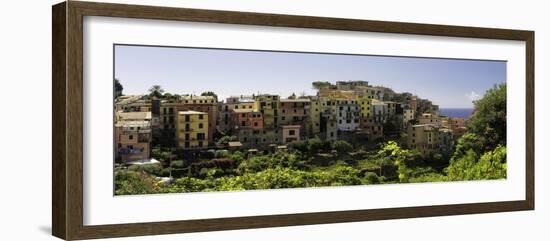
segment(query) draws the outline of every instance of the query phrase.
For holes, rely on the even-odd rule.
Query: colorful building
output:
[[[360,127],[363,131],[363,132],[367,134],[368,141],[374,141],[383,139],[384,135],[383,123],[375,122],[373,117],[370,118],[362,118]]]
[[[316,136],[322,139],[327,140],[336,140],[338,131],[336,114],[337,116],[337,110],[336,101],[331,101],[330,99],[316,96],[312,96],[314,97],[310,97],[311,103],[310,113],[311,127],[312,132],[311,132],[310,136]]]
[[[199,149],[206,148],[209,144],[208,136],[209,132],[209,117],[208,113],[204,112],[192,111],[179,111],[177,115],[177,142],[179,147],[185,150]]]
[[[435,125],[441,128],[442,124],[440,117],[435,114],[429,113],[423,113],[418,119],[419,124],[428,124]]]
[[[115,154],[115,158],[124,162],[129,161],[137,161],[148,160],[150,156],[152,138],[151,119],[151,112],[117,112],[115,116],[115,135],[114,142],[116,150]]]
[[[361,95],[363,96],[358,96],[357,101],[359,103],[361,110],[361,118],[371,118],[373,114],[373,110],[371,106],[372,98],[372,96],[368,95]]]
[[[246,128],[259,129],[263,129],[263,120],[262,113],[258,111],[251,109],[233,109],[231,115],[231,128],[233,129]]]
[[[378,123],[385,123],[388,119],[389,114],[388,107],[384,101],[376,100],[378,99],[374,99],[371,101],[371,105],[373,110],[373,120]]]
[[[282,128],[282,138],[284,143],[290,143],[301,140],[300,139],[300,132],[301,126],[299,125],[283,125]]]
[[[231,114],[234,109],[241,110],[252,110],[254,107],[254,100],[252,96],[246,96],[242,95],[240,96],[234,96],[226,98],[225,102],[217,104],[219,105],[218,113],[219,111],[218,120],[218,126],[220,130],[227,131],[231,130]]]
[[[310,122],[309,117],[310,119],[311,100],[304,98],[299,98],[295,99],[280,99],[280,110],[279,125],[300,125],[302,130],[308,130]],[[309,134],[304,131],[302,135],[306,136]]]
[[[263,95],[259,95],[254,97],[255,102],[253,108],[261,112],[263,116],[264,122],[264,128],[270,129],[278,127],[279,109],[280,103],[280,99],[278,95],[269,95],[265,94]]]
[[[430,124],[421,124],[417,125],[410,125],[407,129],[407,145],[410,149],[414,149],[418,150],[423,157],[427,157],[435,153],[440,147],[439,130],[438,126]]]
[[[416,113],[414,109],[404,109],[403,112],[403,126],[405,129],[408,125],[410,123],[415,120]]]
[[[238,138],[239,142],[243,145],[247,147],[252,147],[257,148],[266,147],[270,144],[276,144],[282,142],[282,132],[278,129],[264,129],[242,128],[234,129],[233,132]]]
[[[337,124],[338,130],[343,131],[351,131],[355,130],[359,127],[360,123],[361,113],[360,107],[356,99],[335,99],[337,110]]]

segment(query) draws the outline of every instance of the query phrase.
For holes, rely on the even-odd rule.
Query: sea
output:
[[[441,108],[440,111],[440,115],[442,115],[450,117],[463,118],[468,119],[471,115],[472,114],[474,109],[472,108]]]

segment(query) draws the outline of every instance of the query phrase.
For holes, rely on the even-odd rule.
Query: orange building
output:
[[[231,113],[231,118],[232,128],[241,128],[246,127],[254,129],[263,129],[263,116],[261,112],[253,110],[254,109],[234,109]]]

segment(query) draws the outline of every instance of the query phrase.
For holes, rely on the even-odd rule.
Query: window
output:
[[[199,123],[198,127],[200,128],[198,129],[202,129],[203,127],[203,123]]]
[[[295,135],[295,130],[289,130],[289,135]]]
[[[202,114],[199,114],[199,119],[202,119],[200,120],[204,119],[204,116]]]
[[[246,121],[242,121],[241,124],[241,126],[246,126]]]
[[[188,122],[190,121],[190,116],[189,115],[185,115],[185,121]]]
[[[254,122],[254,126],[258,126],[258,122]]]
[[[129,140],[133,140],[133,135],[129,135],[128,139],[129,137]]]
[[[187,141],[191,138],[190,137],[189,133],[186,133],[185,135],[185,139],[183,139]]]

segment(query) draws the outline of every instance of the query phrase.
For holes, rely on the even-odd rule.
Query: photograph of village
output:
[[[441,59],[279,52],[116,45],[115,49],[114,94],[114,195],[255,190],[259,189],[304,188],[339,186],[506,179],[506,63],[499,61]]]

